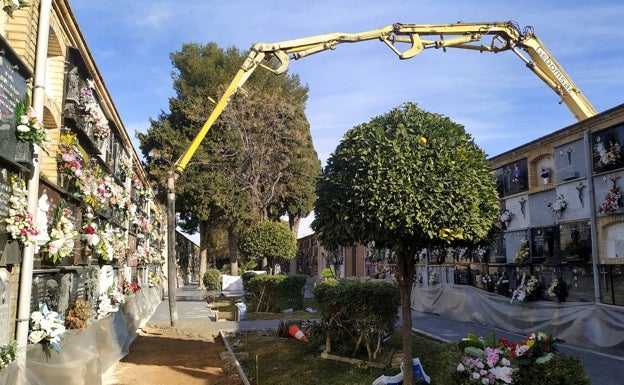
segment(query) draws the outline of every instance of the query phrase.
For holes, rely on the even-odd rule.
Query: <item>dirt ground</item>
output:
[[[204,330],[197,324],[180,322],[173,328],[169,326],[148,326],[142,330],[131,346],[129,354],[107,371],[103,379],[103,385],[132,385],[136,384],[163,385],[177,384],[192,385],[242,385],[243,383],[232,360],[221,358],[223,352],[227,353],[227,349],[220,337],[214,335]]]

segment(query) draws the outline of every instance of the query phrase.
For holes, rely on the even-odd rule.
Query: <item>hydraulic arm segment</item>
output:
[[[276,74],[280,74],[286,71],[291,59],[298,59],[327,50],[334,50],[339,43],[354,43],[371,40],[380,40],[402,59],[409,59],[428,49],[441,49],[454,48],[496,53],[511,50],[543,81],[558,95],[579,121],[595,115],[596,111],[535,34],[531,27],[525,27],[523,32],[514,22],[460,23],[450,24],[396,24],[373,30],[357,33],[332,33],[274,43],[258,43],[253,46],[248,56],[224,93],[198,135],[187,150],[178,160],[175,165],[175,173],[182,173],[199,145],[227,104],[229,98],[239,90],[258,66],[262,67]],[[270,58],[277,58],[278,65],[274,68],[268,64]]]
[[[338,44],[359,42],[371,40],[380,40],[401,59],[409,59],[428,49],[441,49],[454,48],[496,53],[510,50],[523,60],[528,68],[532,71],[556,93],[579,121],[595,115],[595,110],[535,34],[531,27],[525,27],[523,31],[513,22],[460,23],[450,24],[396,24],[373,30],[357,33],[332,33],[274,43],[257,43],[252,47],[248,56],[219,100],[211,114],[189,147],[176,162],[167,180],[168,187],[169,265],[169,297],[172,326],[177,316],[175,305],[175,248],[175,192],[175,182],[186,167],[209,130],[226,106],[231,96],[238,92],[257,67],[262,67],[276,74],[280,74],[286,71],[291,59],[298,59],[323,51],[335,49]]]

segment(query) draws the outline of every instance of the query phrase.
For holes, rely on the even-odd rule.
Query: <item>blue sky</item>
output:
[[[601,112],[624,103],[624,4],[620,0],[588,1],[531,0],[521,1],[458,0],[433,2],[389,0],[385,1],[357,0],[342,1],[252,0],[237,1],[195,0],[178,1],[162,0],[69,0],[92,54],[126,128],[131,136],[149,126],[148,119],[168,110],[168,99],[173,95],[169,54],[180,50],[183,43],[216,43],[223,48],[231,46],[247,51],[256,41],[269,43],[334,32],[358,32],[380,28],[394,23],[435,24],[462,22],[515,21],[522,27],[529,25],[596,109]],[[415,102],[425,110],[444,115],[465,126],[488,155],[493,156],[576,122],[574,117],[554,92],[525,67],[523,62],[510,52],[496,54],[457,50],[428,50],[409,60],[401,61],[380,41],[369,41],[355,44],[341,44],[336,49],[291,62],[289,72],[297,74],[310,89],[306,111],[316,149],[323,163],[335,148],[347,130],[406,102]],[[307,232],[305,222],[300,236]]]

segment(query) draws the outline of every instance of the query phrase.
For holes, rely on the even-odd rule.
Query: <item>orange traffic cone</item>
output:
[[[288,334],[292,337],[296,338],[302,342],[307,343],[308,341],[307,337],[305,335],[297,325],[293,324],[288,327]]]

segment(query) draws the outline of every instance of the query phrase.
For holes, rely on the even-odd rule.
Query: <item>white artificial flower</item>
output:
[[[32,313],[31,316],[32,321],[36,323],[37,324],[44,318],[42,313],[40,311],[36,311]]]
[[[507,384],[511,384],[512,380],[513,372],[513,368],[509,367],[499,367],[501,366],[490,369],[490,373],[494,375],[496,379],[500,380]]]
[[[25,124],[22,124],[18,125],[17,128],[16,128],[18,132],[28,132],[32,129],[27,125]]]
[[[33,331],[29,334],[28,339],[32,344],[35,344],[41,341],[46,337],[46,333],[44,331],[40,330],[36,330],[34,331]]]

